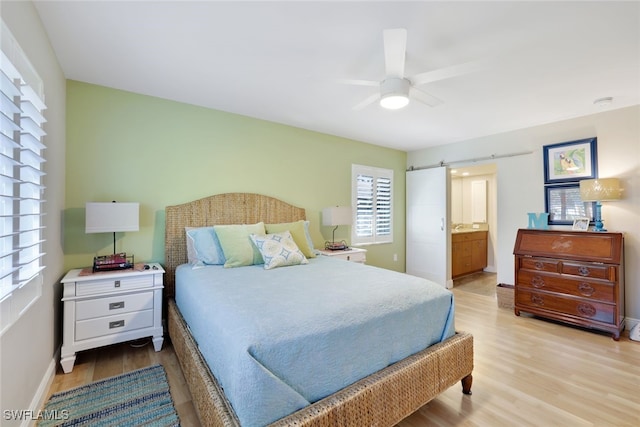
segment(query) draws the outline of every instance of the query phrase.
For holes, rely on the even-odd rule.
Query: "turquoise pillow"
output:
[[[213,227],[202,227],[198,228],[192,227],[186,227],[188,262],[194,266],[211,265],[221,265],[225,263],[225,257],[217,235]]]
[[[260,252],[264,261],[264,268],[268,270],[278,267],[308,264],[308,260],[296,244],[289,230],[287,230],[282,232],[264,235],[251,234],[250,237]]]
[[[264,222],[250,225],[243,224],[241,225],[217,225],[213,227],[218,238],[225,257],[224,267],[227,268],[253,265],[264,263],[263,258],[250,237],[251,234],[262,235],[266,235],[265,231]]]

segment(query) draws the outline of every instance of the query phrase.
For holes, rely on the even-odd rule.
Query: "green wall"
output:
[[[331,228],[321,226],[321,211],[324,207],[351,204],[351,167],[353,163],[393,169],[395,182],[394,189],[395,241],[391,244],[367,245],[369,264],[404,272],[405,260],[405,152],[224,112],[79,82],[67,80],[66,199],[64,217],[64,249],[65,269],[90,265],[94,255],[110,254],[113,249],[113,234],[84,234],[84,205],[89,201],[140,202],[140,232],[117,233],[117,250],[134,254],[136,261],[164,261],[164,208],[214,194],[229,192],[249,192],[265,194],[304,208],[312,225],[312,236],[317,248],[331,237]],[[349,241],[349,227],[339,227],[335,237]],[[392,261],[395,253],[399,261]]]

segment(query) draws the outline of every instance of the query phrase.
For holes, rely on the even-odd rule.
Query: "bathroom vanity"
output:
[[[480,271],[487,267],[487,236],[488,232],[486,230],[466,229],[461,229],[452,233],[451,239],[452,245],[452,278],[455,278]]]

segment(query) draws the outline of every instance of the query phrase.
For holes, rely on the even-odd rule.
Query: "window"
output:
[[[46,108],[43,102],[42,82],[4,23],[2,21],[2,47],[0,59],[0,332],[6,330],[41,294],[42,249],[43,179],[44,173],[42,169],[44,145],[42,140],[45,135],[42,127],[45,120],[42,111]]]
[[[352,229],[352,244],[379,243],[391,243],[393,239],[393,170],[359,165],[352,165],[352,207],[354,214],[354,225]]]

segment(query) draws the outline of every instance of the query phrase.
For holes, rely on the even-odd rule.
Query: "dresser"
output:
[[[463,231],[452,233],[451,242],[452,240],[452,278],[456,278],[471,273],[481,271],[487,267],[487,231]]]
[[[107,272],[92,273],[91,268],[83,269],[75,269],[68,272],[62,280],[63,288],[63,342],[61,350],[61,365],[65,373],[71,372],[75,363],[76,352],[116,343],[147,337],[152,337],[155,351],[160,351],[163,343],[162,310],[162,295],[164,270],[158,263],[143,264],[138,264],[132,269]]]
[[[583,232],[522,229],[518,231],[514,250],[515,260],[515,279],[514,310],[516,315],[524,312],[584,327],[610,332],[616,341],[624,327],[624,236],[620,233],[598,232]]]

